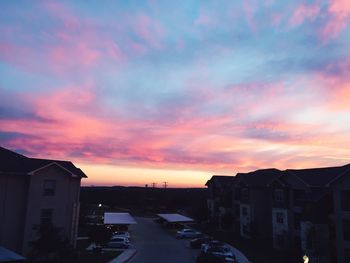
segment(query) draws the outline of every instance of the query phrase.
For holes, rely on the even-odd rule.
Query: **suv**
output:
[[[107,247],[114,248],[128,248],[130,245],[129,239],[125,237],[112,237],[108,243],[107,242]]]

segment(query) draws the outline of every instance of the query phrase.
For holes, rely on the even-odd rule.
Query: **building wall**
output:
[[[310,262],[326,263],[335,262],[331,258],[330,240],[329,233],[329,226],[326,224],[315,224],[309,221],[301,221],[301,247],[303,251],[309,258]],[[345,261],[340,261],[343,262]]]
[[[250,205],[241,203],[240,206],[240,235],[243,237],[249,238],[251,237],[250,233],[251,231],[252,213]]]
[[[80,178],[74,178],[66,171],[56,165],[52,165],[37,172],[31,176],[30,180],[28,196],[26,219],[25,220],[25,230],[23,240],[23,253],[27,253],[30,249],[29,242],[35,240],[37,237],[37,227],[40,225],[41,209],[53,209],[53,213],[52,222],[54,226],[61,229],[60,233],[66,237],[71,244],[75,244],[77,229],[79,209]],[[56,180],[56,188],[54,196],[44,196],[43,193],[44,180]]]
[[[22,243],[22,239],[24,228],[24,220],[26,209],[26,200],[28,188],[29,180],[29,176],[19,175],[7,175],[1,174],[0,177],[0,246],[3,246],[18,253],[21,253]]]
[[[346,259],[344,253],[345,250],[350,250],[350,241],[344,240],[344,233],[343,220],[350,219],[350,211],[343,211],[341,204],[341,190],[350,190],[350,180],[349,176],[343,176],[343,180],[339,180],[334,186],[333,196],[334,204],[334,216],[336,231],[336,239],[337,259],[337,263],[349,262],[350,259]]]
[[[277,208],[273,208],[272,211],[272,226],[273,240],[273,244],[274,248],[285,248],[288,242],[288,234],[289,226],[288,215],[288,211],[287,209]],[[284,222],[280,222],[276,219],[278,214],[282,215],[283,221]]]
[[[256,189],[250,189],[250,202],[253,212],[253,216],[252,218],[254,235],[259,238],[267,238],[271,239],[272,227],[272,221],[270,196],[269,189],[258,188]]]

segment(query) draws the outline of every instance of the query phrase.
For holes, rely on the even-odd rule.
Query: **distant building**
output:
[[[221,180],[214,175],[207,183],[209,193],[208,206],[212,218],[220,216],[220,202],[214,200],[223,200],[228,194],[232,194],[232,208],[226,207],[226,211],[233,210],[237,228],[233,233],[242,237],[258,240],[271,240],[271,246],[277,250],[298,251],[308,256],[311,262],[317,262],[322,263],[335,262],[339,263],[350,262],[350,164],[344,166],[307,169],[290,169],[283,171],[275,169],[265,169],[247,173],[239,173],[230,180],[225,177],[225,182],[213,183]],[[221,190],[214,190],[217,186]]]
[[[82,170],[74,166],[74,164],[68,161],[62,161],[31,158],[0,147],[0,246],[7,248],[22,254],[26,254],[30,249],[30,242],[37,238],[37,230],[40,225],[45,224],[51,224],[61,229],[61,234],[65,236],[70,243],[75,246],[78,225],[80,184],[81,179],[86,177]]]

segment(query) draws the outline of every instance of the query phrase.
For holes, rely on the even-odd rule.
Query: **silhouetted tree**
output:
[[[223,215],[221,219],[221,224],[222,228],[226,230],[230,228],[232,226],[234,218],[232,214],[231,213],[227,213]]]
[[[110,240],[111,236],[112,235],[111,230],[107,229],[104,225],[95,225],[90,228],[89,234],[88,234],[91,241],[92,242],[93,242],[97,245],[102,245],[106,243]]]
[[[55,227],[51,224],[45,224],[39,226],[38,231],[38,239],[34,240],[35,241],[30,242],[32,249],[30,253],[29,258],[31,262],[50,262],[55,260],[57,261],[58,256],[60,253],[68,245],[59,234],[61,230],[59,228]]]

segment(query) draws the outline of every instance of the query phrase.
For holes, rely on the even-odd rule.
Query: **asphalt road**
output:
[[[139,218],[135,218],[138,224],[130,226],[131,240],[137,250],[137,254],[132,258],[131,263],[194,263],[198,254],[198,250],[195,250],[188,247],[188,240],[176,239],[174,233],[172,233],[167,229],[158,224],[154,223],[152,219],[148,218]]]

